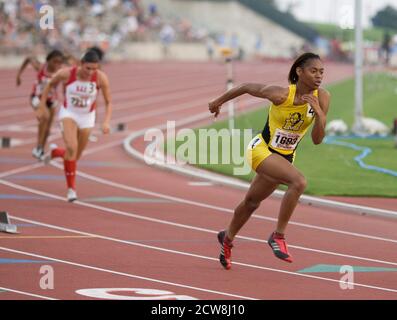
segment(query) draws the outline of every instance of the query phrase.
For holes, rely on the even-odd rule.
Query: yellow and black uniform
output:
[[[296,89],[296,85],[290,85],[288,97],[285,102],[279,105],[270,105],[269,115],[266,124],[262,133],[257,135],[249,144],[247,150],[247,156],[249,163],[255,171],[260,163],[273,153],[276,153],[282,156],[290,162],[293,163],[295,156],[295,151],[299,143],[304,136],[314,119],[315,113],[308,103],[301,105],[294,105]],[[313,94],[318,98],[318,90],[314,90]]]

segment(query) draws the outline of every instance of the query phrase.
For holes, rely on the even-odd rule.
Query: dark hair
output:
[[[95,46],[88,48],[88,51],[94,51],[98,56],[100,61],[102,61],[104,57],[105,54],[103,50],[100,48],[96,46]]]
[[[91,50],[88,50],[83,56],[81,59],[81,62],[84,63],[99,63],[100,61],[100,59],[98,55],[95,51]]]
[[[290,84],[295,84],[298,82],[299,78],[298,73],[297,75],[296,69],[299,67],[303,68],[309,60],[316,59],[317,59],[321,60],[320,56],[316,54],[309,52],[307,52],[298,57],[293,64],[289,73],[288,79]]]
[[[59,50],[52,50],[46,57],[46,62],[48,62],[53,59],[59,57],[63,59],[64,59],[64,57],[63,53]]]

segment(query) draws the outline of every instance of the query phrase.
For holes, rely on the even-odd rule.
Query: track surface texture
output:
[[[244,198],[245,191],[219,185],[198,183],[203,181],[159,169],[132,158],[123,149],[123,141],[130,133],[147,128],[164,126],[167,121],[179,121],[207,111],[207,103],[225,89],[225,65],[218,63],[114,63],[103,66],[110,79],[114,106],[112,125],[124,123],[127,129],[104,136],[95,128],[96,142],[90,142],[83,157],[78,163],[77,189],[79,200],[72,204],[65,201],[66,191],[62,163],[54,161],[45,167],[30,156],[36,140],[36,120],[27,100],[35,74],[31,71],[26,73],[21,88],[14,87],[15,70],[3,70],[0,77],[0,135],[11,137],[13,147],[0,149],[0,211],[7,211],[20,233],[16,235],[0,233],[0,299],[94,299],[80,290],[99,288],[120,288],[97,298],[106,299],[111,294],[141,298],[172,299],[176,297],[213,300],[238,299],[397,299],[396,220],[355,214],[339,209],[321,208],[298,204],[287,231],[287,241],[295,262],[288,264],[275,258],[265,240],[274,229],[280,200],[272,197],[265,201],[235,239],[232,270],[225,271],[218,262],[219,248],[216,233],[228,225],[235,207]],[[235,82],[259,82],[285,85],[290,62],[235,63]],[[352,76],[352,66],[327,63],[325,82],[333,82]],[[391,210],[397,209],[396,199],[347,199],[348,202]],[[248,110],[263,105],[263,101],[246,96],[238,100],[237,111]],[[340,267],[345,265],[355,267],[353,289],[344,289],[344,273],[340,273]],[[55,122],[50,141],[63,145],[59,128]],[[98,103],[98,129],[104,114],[103,103]],[[138,138],[133,147],[143,152],[146,144]],[[213,121],[208,113],[208,118],[189,125],[193,127]],[[52,271],[53,283],[48,280]]]

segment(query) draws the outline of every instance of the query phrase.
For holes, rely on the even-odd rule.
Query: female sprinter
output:
[[[66,199],[70,202],[76,201],[77,197],[75,185],[76,161],[80,159],[83,151],[87,145],[91,130],[95,126],[96,108],[96,101],[99,89],[103,90],[102,91],[106,107],[105,118],[102,127],[103,134],[110,133],[110,123],[112,108],[108,78],[103,71],[98,70],[100,60],[97,54],[93,51],[88,51],[81,60],[81,65],[77,67],[62,69],[56,74],[46,87],[42,95],[38,117],[44,117],[46,112],[45,103],[48,93],[59,84],[63,82],[64,88],[64,103],[60,109],[59,114],[59,118],[62,126],[65,149],[53,147],[45,158],[45,163],[54,158],[60,157],[64,159],[64,167],[68,190]]]
[[[39,106],[42,93],[45,87],[53,76],[61,67],[64,62],[64,57],[63,53],[57,50],[53,50],[46,56],[46,63],[43,64],[34,57],[28,57],[25,59],[18,72],[16,81],[18,86],[22,84],[21,77],[23,72],[30,63],[37,73],[37,78],[33,88],[30,100],[31,105],[36,112]],[[50,131],[57,104],[57,96],[55,90],[51,90],[48,94],[45,103],[48,110],[48,116],[41,119],[38,125],[38,135],[37,146],[32,151],[32,156],[40,160],[43,156],[45,147]]]
[[[321,143],[325,135],[326,118],[330,101],[330,94],[320,87],[323,77],[324,69],[322,61],[318,55],[311,53],[305,53],[298,58],[292,66],[289,75],[289,87],[247,83],[234,88],[209,103],[210,112],[218,116],[222,104],[243,94],[247,93],[253,96],[270,100],[272,103],[269,110],[269,115],[263,131],[252,140],[247,149],[247,157],[253,169],[257,173],[244,199],[235,210],[234,215],[227,229],[218,233],[218,240],[221,244],[220,262],[225,269],[231,269],[231,250],[234,238],[263,200],[273,193],[279,184],[285,184],[288,188],[282,200],[276,228],[269,238],[268,243],[276,257],[288,262],[292,262],[292,257],[288,251],[284,235],[287,225],[300,197],[306,188],[306,179],[293,165],[296,148],[311,124],[314,120],[314,126],[311,133],[313,143],[317,145]]]

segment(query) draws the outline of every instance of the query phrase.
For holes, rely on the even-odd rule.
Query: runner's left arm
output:
[[[302,96],[302,100],[308,102],[313,109],[315,116],[315,122],[311,134],[313,143],[316,145],[320,144],[325,136],[326,118],[329,109],[330,101],[330,93],[323,89],[318,89],[319,94],[318,98],[311,94]]]
[[[103,97],[104,97],[106,111],[105,109],[105,118],[102,125],[102,130],[104,134],[108,134],[110,131],[110,122],[112,114],[112,104],[111,100],[110,87],[108,78],[105,73],[99,71],[100,86],[102,90]]]
[[[22,82],[21,78],[22,74],[28,65],[30,64],[35,70],[37,73],[41,69],[42,65],[35,56],[28,56],[23,62],[17,74],[16,81],[17,86],[20,86]]]
[[[45,87],[42,93],[40,101],[40,104],[36,111],[36,117],[37,117],[39,121],[44,120],[49,116],[47,107],[46,106],[47,101],[49,93],[52,89],[57,87],[59,83],[65,81],[69,78],[70,74],[70,69],[61,69],[53,76],[49,82]]]

